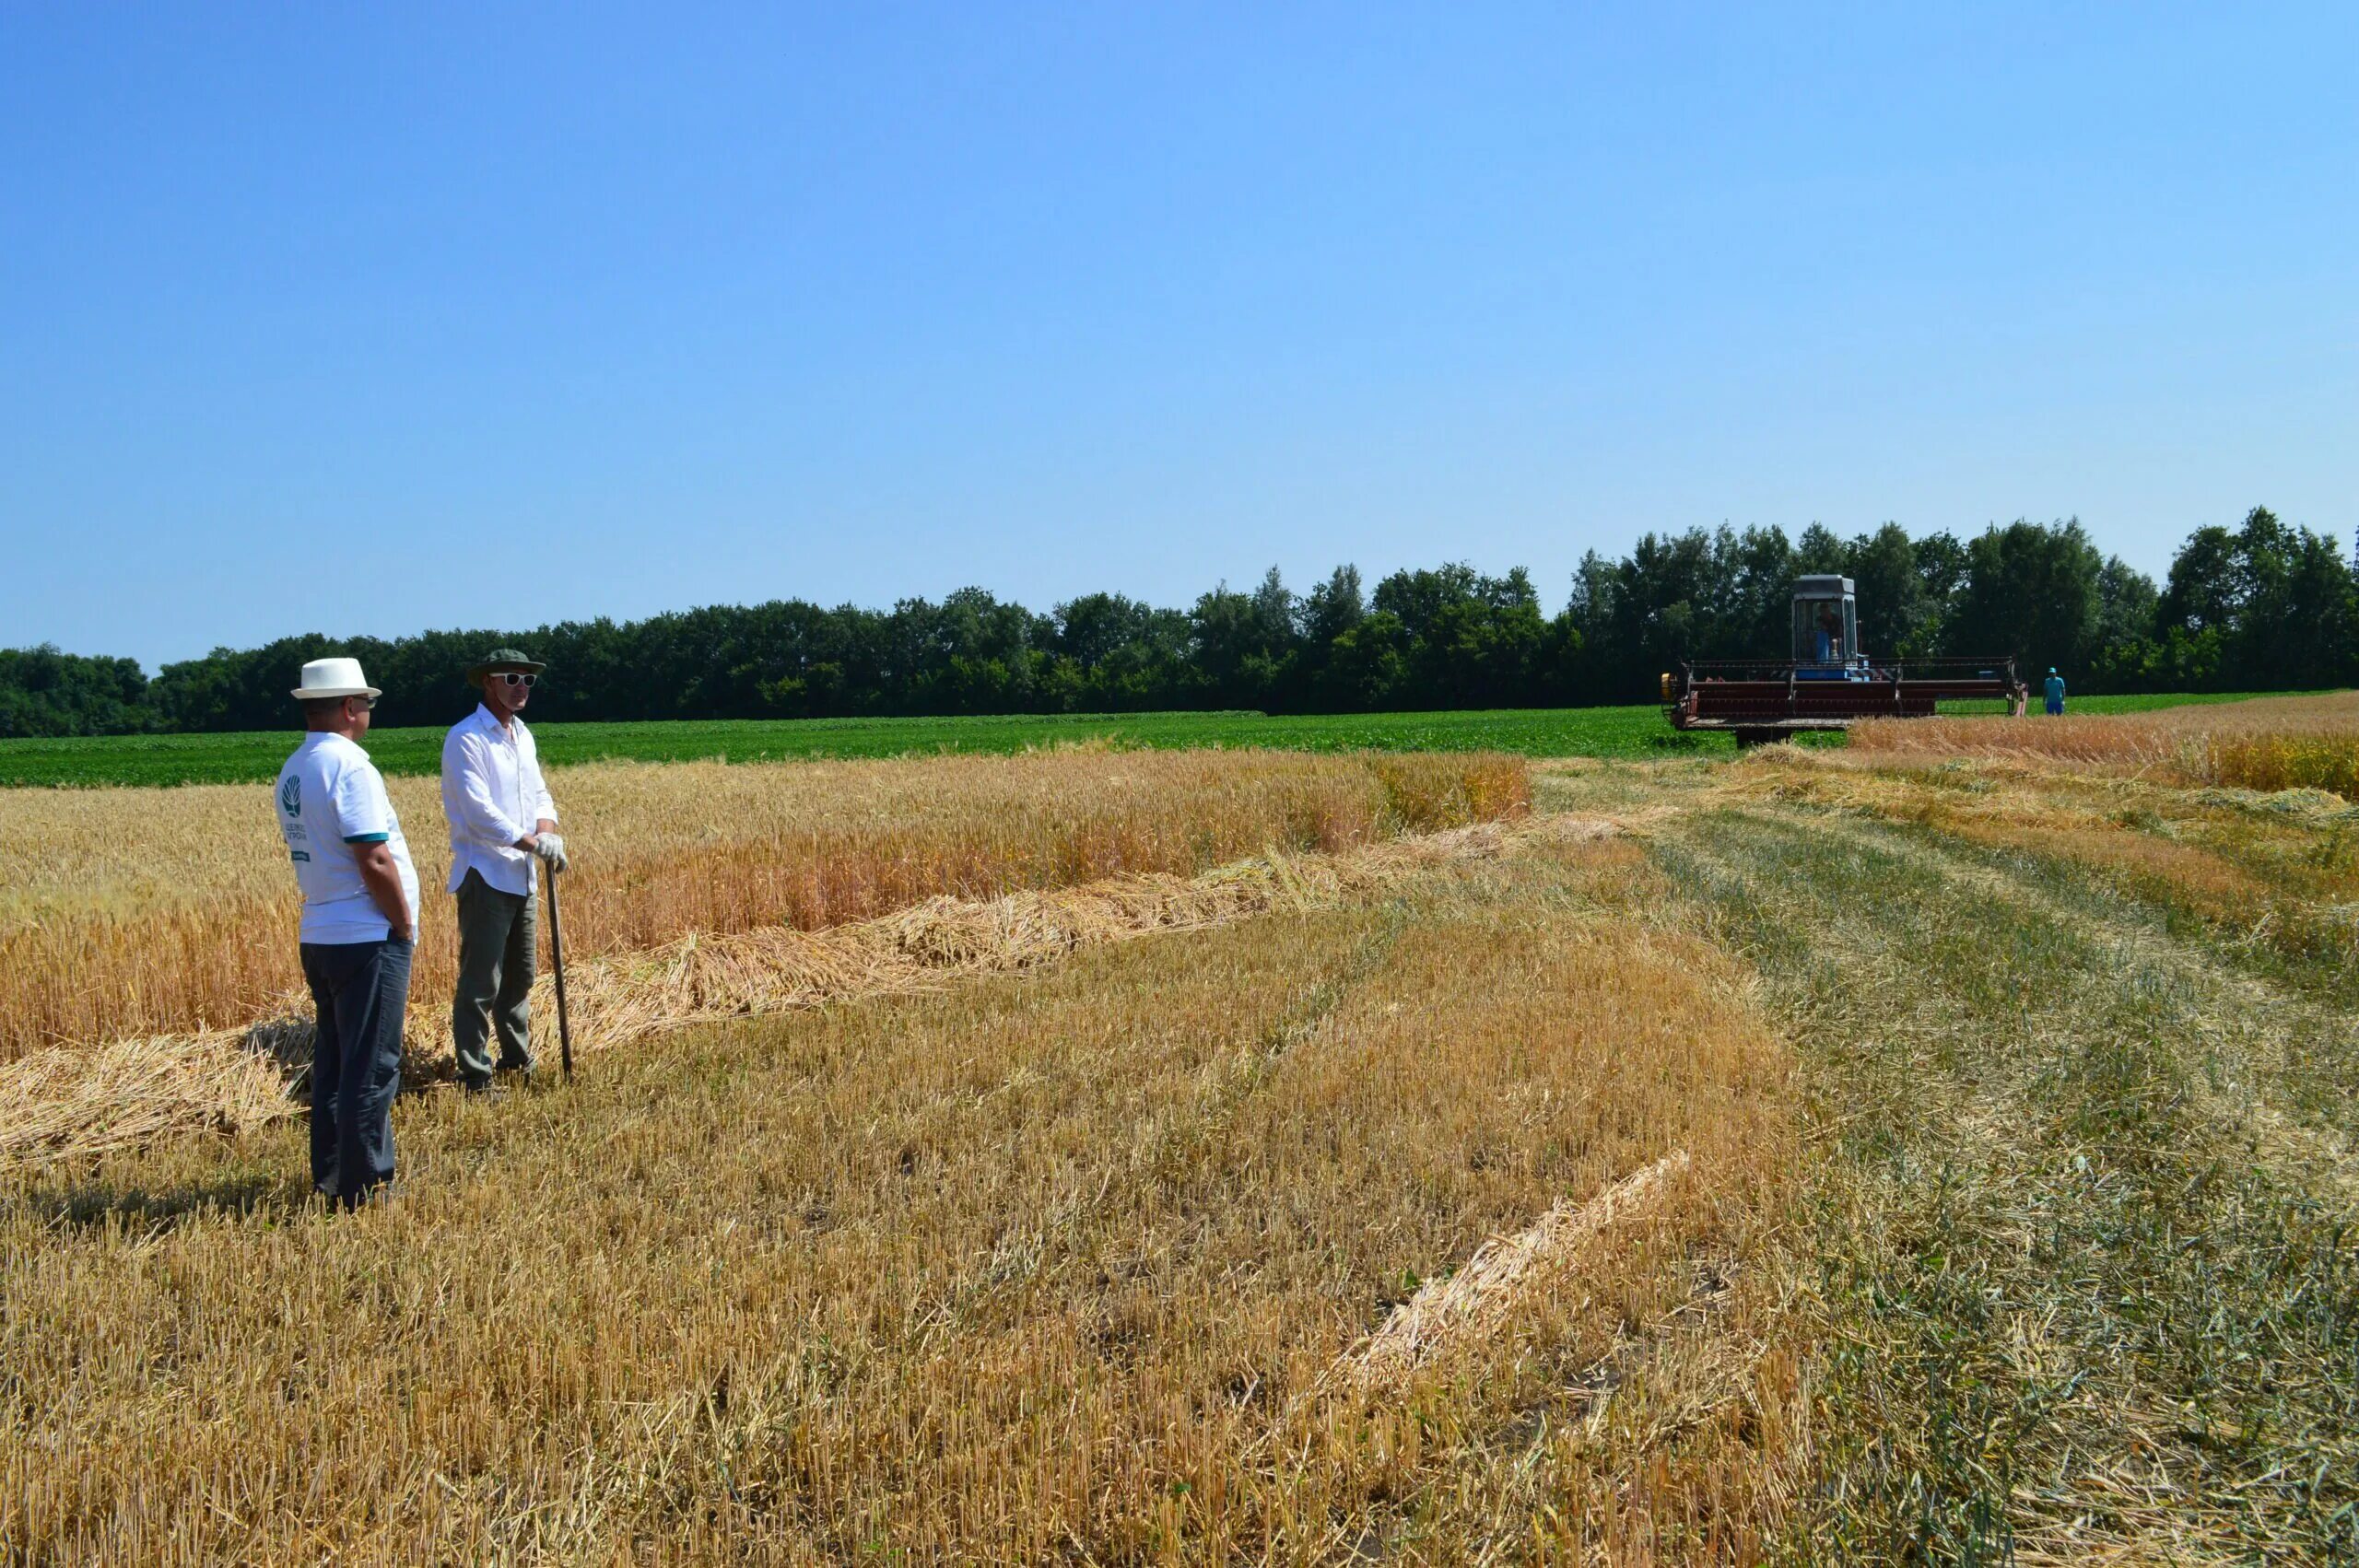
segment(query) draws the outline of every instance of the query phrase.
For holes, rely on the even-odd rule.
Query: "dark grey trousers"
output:
[[[403,1031],[414,949],[410,942],[389,939],[368,942],[299,944],[302,966],[316,1009],[311,1118],[312,1179],[317,1191],[354,1208],[393,1176],[394,1153],[390,1111],[399,1090]]]
[[[464,1082],[478,1086],[490,1081],[495,1065],[487,1049],[487,1037],[497,1030],[499,1071],[530,1071],[534,1064],[528,1036],[528,1002],[535,971],[536,909],[531,895],[510,895],[489,886],[475,870],[468,871],[456,895],[459,943],[459,969],[452,1011],[452,1032],[459,1072]]]

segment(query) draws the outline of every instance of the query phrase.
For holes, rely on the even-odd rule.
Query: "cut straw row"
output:
[[[1621,1216],[1645,1202],[1690,1162],[1682,1149],[1655,1161],[1583,1201],[1560,1200],[1530,1227],[1512,1235],[1496,1235],[1485,1242],[1461,1268],[1448,1276],[1427,1281],[1340,1364],[1348,1377],[1364,1387],[1392,1383],[1454,1347],[1493,1339],[1525,1305],[1548,1274]]]

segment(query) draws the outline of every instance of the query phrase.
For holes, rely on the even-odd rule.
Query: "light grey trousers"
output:
[[[536,909],[532,895],[504,893],[488,885],[475,870],[468,871],[456,895],[459,943],[459,969],[452,1011],[452,1032],[459,1072],[464,1082],[478,1085],[490,1081],[495,1064],[487,1050],[488,1036],[496,1030],[499,1042],[498,1069],[527,1071],[534,1066],[528,1034],[528,1002],[535,971]]]

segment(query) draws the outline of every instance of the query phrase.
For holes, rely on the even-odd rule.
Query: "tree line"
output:
[[[1563,609],[1550,615],[1524,568],[1489,577],[1462,563],[1391,573],[1367,591],[1351,565],[1297,594],[1273,568],[1250,591],[1217,586],[1183,611],[1095,592],[1038,613],[976,588],[877,610],[785,600],[653,615],[381,638],[306,635],[167,664],[151,679],[133,659],[66,655],[51,647],[0,651],[0,737],[284,729],[293,719],[288,692],[302,661],[331,653],[355,654],[384,691],[380,723],[445,724],[475,700],[462,674],[470,660],[499,644],[520,645],[552,666],[533,710],[546,720],[749,719],[1253,708],[1274,712],[1576,706],[1648,700],[1661,673],[1684,659],[1784,657],[1792,579],[1829,571],[1856,579],[1862,647],[1875,656],[2014,655],[2035,674],[2054,664],[2082,691],[2305,689],[2350,684],[2359,670],[2359,583],[2336,542],[2256,507],[2238,525],[2199,528],[2179,549],[2164,585],[2101,553],[2078,521],[1999,524],[1968,540],[1943,532],[1913,538],[1895,522],[1848,539],[1815,524],[1792,540],[1776,526],[1646,535],[1625,557],[1584,556]]]

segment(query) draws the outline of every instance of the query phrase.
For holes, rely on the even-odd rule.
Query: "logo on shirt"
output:
[[[300,794],[300,776],[290,773],[283,781],[278,791],[279,803],[284,814],[291,818],[299,815]]]

